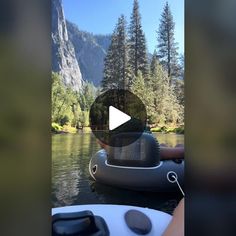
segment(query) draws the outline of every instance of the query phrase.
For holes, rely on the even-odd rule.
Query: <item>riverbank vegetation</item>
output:
[[[154,127],[150,129],[152,131],[150,132],[155,132],[168,133],[183,134],[184,134],[184,127],[169,127],[163,126],[161,127]]]
[[[157,33],[157,42],[156,49],[153,53],[151,58],[148,57],[145,35],[142,27],[138,1],[134,0],[133,10],[130,20],[130,25],[127,24],[125,16],[121,15],[113,32],[110,46],[104,61],[104,77],[99,88],[94,87],[93,83],[84,82],[81,91],[74,91],[70,88],[64,85],[60,75],[52,73],[52,131],[56,133],[65,132],[75,132],[89,126],[89,109],[96,97],[102,92],[112,89],[128,89],[138,96],[143,102],[146,107],[148,118],[148,125],[150,125],[152,132],[165,132],[184,133],[184,56],[178,54],[178,48],[174,36],[174,23],[172,14],[168,3],[165,4]]]
[[[52,101],[52,132],[58,133],[62,132],[66,132],[73,133],[80,129],[82,129],[89,126],[89,110],[96,96],[97,90],[92,84],[87,82],[83,85],[83,89],[80,91],[73,91],[72,89],[65,86],[60,76],[56,73],[52,73],[52,95],[51,93]]]

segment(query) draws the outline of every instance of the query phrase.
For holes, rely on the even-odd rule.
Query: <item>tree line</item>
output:
[[[74,91],[70,87],[65,86],[60,75],[56,73],[52,73],[52,122],[61,126],[68,124],[78,129],[89,125],[89,113],[90,107],[97,96],[102,92],[112,89],[128,89],[139,97],[143,102],[147,110],[149,124],[156,126],[173,126],[178,127],[184,125],[184,59],[183,55],[178,55],[178,48],[174,36],[174,30],[175,26],[169,4],[165,4],[157,33],[157,42],[156,49],[152,55],[152,59],[148,58],[146,41],[144,32],[142,28],[138,0],[134,0],[133,9],[131,16],[129,25],[128,26],[124,15],[120,16],[113,32],[110,45],[104,61],[104,76],[101,84],[101,88],[96,88],[92,83],[84,82],[81,91]]]
[[[51,97],[52,105],[51,103],[52,108],[51,112],[52,118],[52,122],[57,124],[61,126],[68,124],[73,127],[79,129],[89,125],[89,110],[96,96],[97,90],[92,83],[86,82],[83,85],[83,89],[80,91],[73,91],[72,88],[65,86],[60,75],[53,72],[52,75],[52,90]],[[54,125],[53,129],[57,132],[57,125]]]
[[[184,119],[184,80],[183,76],[184,66],[184,60],[183,55],[179,56],[177,44],[175,41],[174,32],[175,25],[168,1],[165,5],[161,17],[159,28],[157,31],[157,47],[152,56],[151,63],[148,59],[147,49],[145,35],[142,28],[141,17],[138,0],[134,0],[133,9],[130,20],[130,23],[128,27],[124,14],[120,16],[113,32],[110,46],[104,61],[104,77],[102,81],[102,91],[113,89],[128,89],[138,96],[143,101],[146,106],[148,115],[149,123],[157,125],[172,125],[176,126],[183,125]]]

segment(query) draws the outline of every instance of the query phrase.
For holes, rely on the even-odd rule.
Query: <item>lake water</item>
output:
[[[142,192],[121,189],[96,183],[90,178],[88,168],[90,159],[100,148],[93,134],[87,133],[79,133],[77,134],[58,134],[52,136],[52,207],[66,206],[80,204],[94,204],[99,203],[132,205],[151,208],[171,213],[176,206],[178,202],[182,197],[180,193],[164,193]],[[164,143],[169,146],[173,146],[184,143],[184,136],[182,135],[156,133],[155,135],[160,143]]]

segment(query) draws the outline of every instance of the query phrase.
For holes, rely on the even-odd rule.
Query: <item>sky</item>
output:
[[[118,18],[121,14],[125,15],[127,22],[129,22],[132,11],[133,5],[133,0],[63,0],[63,6],[66,19],[76,24],[80,29],[96,34],[110,34],[112,33],[117,22]],[[157,44],[157,35],[156,31],[158,30],[161,16],[166,0],[139,0],[139,4],[142,21],[142,26],[146,37],[148,50],[152,54]],[[184,0],[168,0],[175,24],[175,39],[178,44],[179,48],[179,53],[184,53]]]

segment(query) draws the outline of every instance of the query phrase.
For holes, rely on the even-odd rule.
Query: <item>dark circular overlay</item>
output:
[[[90,109],[90,126],[93,133],[100,142],[107,145],[114,147],[119,147],[126,146],[136,141],[142,134],[145,129],[147,116],[145,106],[141,100],[135,95],[128,90],[116,89],[112,89],[102,94],[96,98]],[[131,119],[113,130],[109,130],[109,107],[112,106],[121,111],[125,113],[131,117]]]

